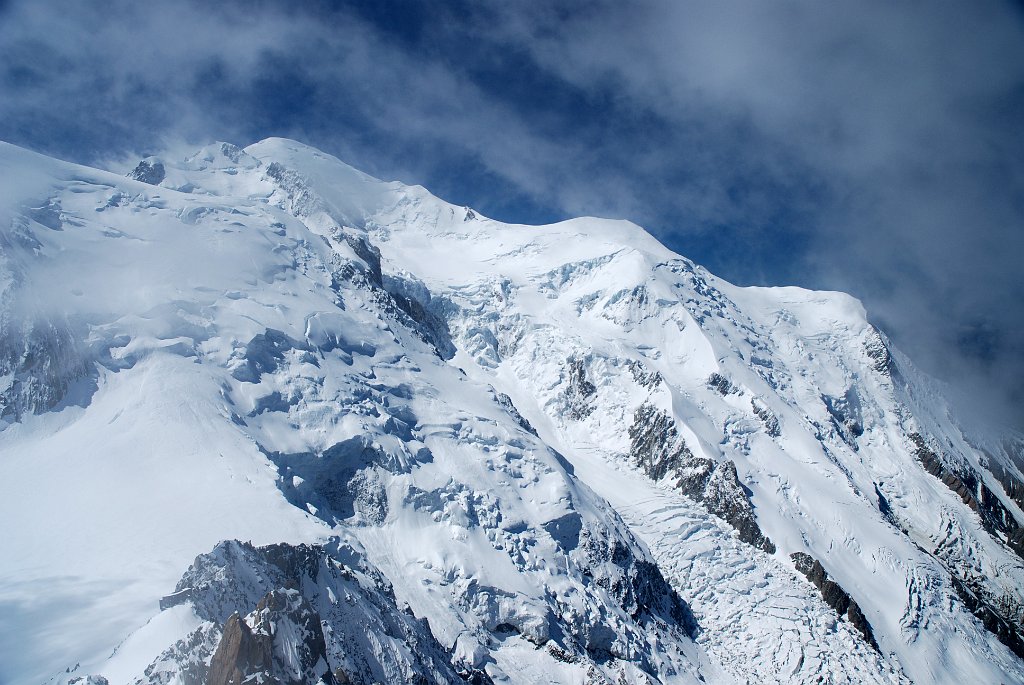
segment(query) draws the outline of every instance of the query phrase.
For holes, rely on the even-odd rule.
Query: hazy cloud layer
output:
[[[271,135],[296,136],[376,175],[424,184],[442,196],[509,221],[546,221],[578,214],[620,215],[647,226],[671,246],[737,283],[786,283],[844,289],[862,298],[877,320],[925,367],[955,382],[969,398],[998,397],[1020,426],[1024,420],[1024,163],[1024,20],[1019,6],[1001,2],[921,3],[862,2],[841,5],[807,2],[348,3],[220,3],[0,3],[0,138],[77,161],[109,164],[164,148],[226,139],[243,144]]]

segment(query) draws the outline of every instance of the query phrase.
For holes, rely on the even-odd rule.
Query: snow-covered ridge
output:
[[[269,139],[243,149],[215,143],[180,161],[150,157],[125,179],[0,144],[0,446],[5,471],[0,516],[14,522],[0,574],[0,682],[29,683],[100,676],[112,683],[203,682],[238,675],[292,681],[471,682],[1023,682],[1022,441],[1012,436],[966,434],[950,416],[939,389],[892,348],[850,296],[791,288],[737,288],[673,253],[633,223],[586,218],[540,227],[503,224],[398,183],[379,181],[295,140]],[[359,639],[345,632],[355,619],[373,627]]]

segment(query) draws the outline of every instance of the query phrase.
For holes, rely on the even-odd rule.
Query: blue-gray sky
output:
[[[301,139],[379,177],[423,184],[440,196],[502,220],[536,223],[585,214],[628,218],[646,227],[674,249],[739,284],[789,284],[846,290],[863,299],[873,318],[925,369],[953,383],[958,396],[1024,427],[1024,80],[1024,9],[1002,0],[827,3],[806,1],[636,2],[292,2],[152,3],[0,0],[0,139],[75,161],[108,166],[164,149],[225,139],[242,145],[274,134]]]

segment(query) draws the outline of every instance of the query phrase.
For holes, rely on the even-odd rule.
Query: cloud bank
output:
[[[649,228],[668,245],[735,282],[844,289],[863,299],[875,319],[926,369],[949,380],[968,403],[1024,426],[1024,84],[1024,17],[1019,5],[991,0],[957,4],[862,2],[842,7],[812,2],[751,3],[726,1],[713,3],[652,2],[454,3],[245,3],[9,2],[0,6],[0,138],[76,161],[111,165],[157,150],[224,139],[244,144],[273,134],[299,138],[378,176],[423,184],[444,197],[504,220],[538,223],[585,213],[628,218]]]

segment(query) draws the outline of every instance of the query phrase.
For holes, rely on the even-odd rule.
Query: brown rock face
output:
[[[223,635],[211,662],[208,685],[240,685],[247,678],[257,673],[267,674],[262,683],[277,685],[279,681],[270,675],[272,664],[272,644],[269,636],[261,635],[254,635],[243,619],[236,613],[229,617],[225,625]]]
[[[327,685],[335,685],[335,680],[330,671],[320,616],[309,603],[297,590],[280,588],[269,593],[260,600],[255,610],[243,618],[237,613],[231,615],[225,623],[222,637],[212,658],[207,685],[240,685],[244,683],[258,683],[262,685],[306,685],[319,681]]]
[[[255,611],[249,618],[253,625],[253,634],[266,640],[270,646],[275,669],[272,674],[284,685],[304,685],[322,677],[331,682],[325,640],[319,615],[305,598],[296,590],[278,589],[266,595],[258,604]],[[291,635],[297,638],[295,642],[279,639],[279,635]]]

